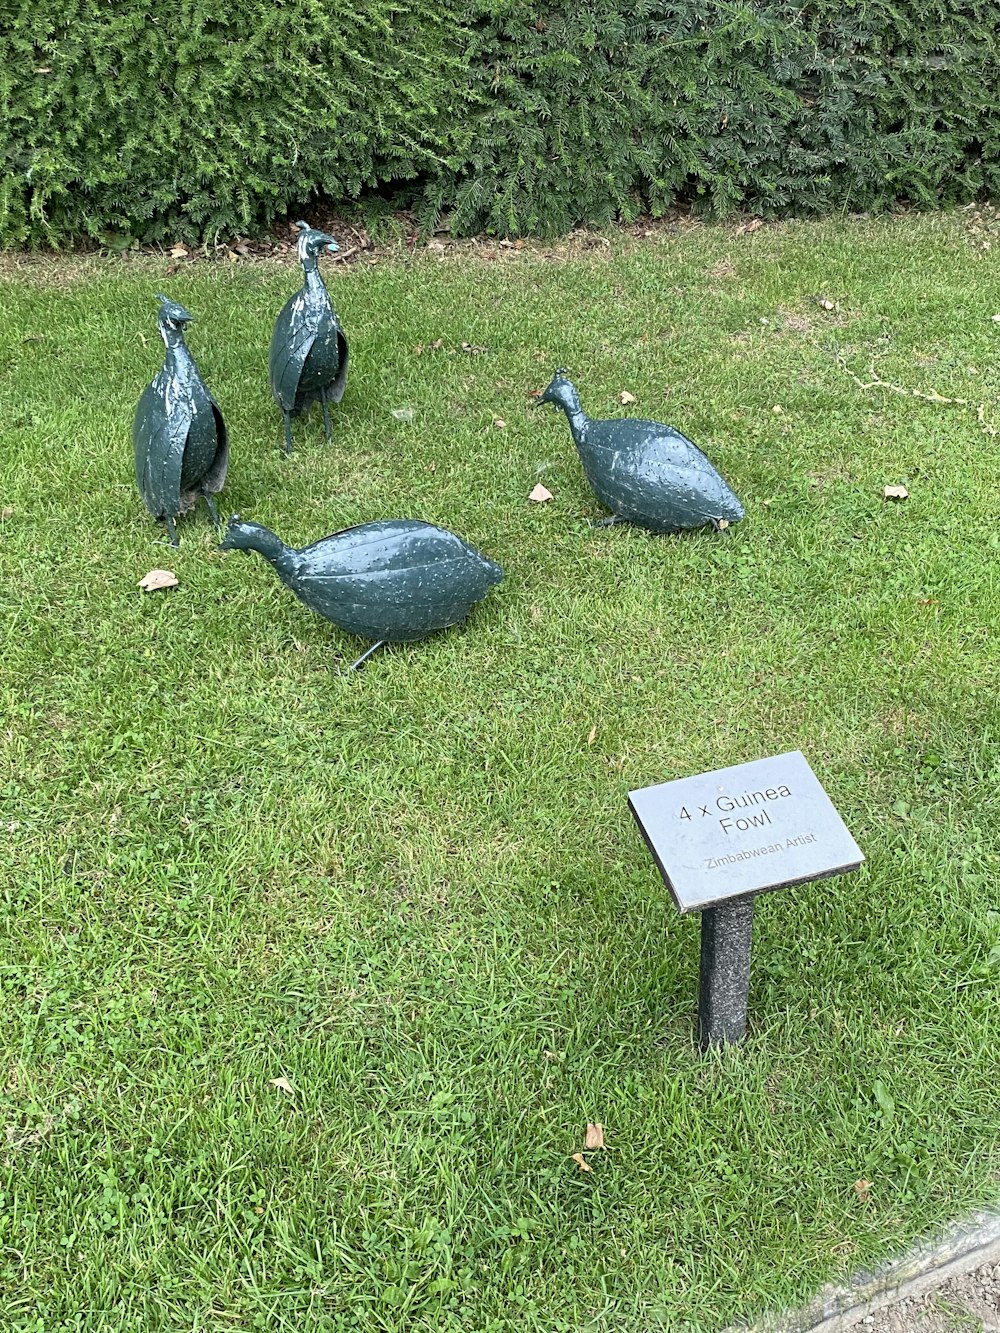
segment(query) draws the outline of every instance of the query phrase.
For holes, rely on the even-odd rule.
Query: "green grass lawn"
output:
[[[706,1330],[800,1299],[996,1192],[1000,1125],[1000,719],[998,695],[1000,424],[1000,281],[958,216],[678,231],[547,251],[474,248],[324,269],[352,345],[352,376],[327,446],[317,411],[298,426],[290,460],[265,375],[270,323],[298,279],[292,264],[189,265],[167,277],[168,260],[5,262],[0,274],[0,605],[3,611],[0,1292],[3,1331],[433,1331]],[[366,646],[308,613],[257,557],[219,553],[204,510],[180,523],[180,551],[167,548],[134,489],[129,425],[139,392],[161,363],[153,294],[164,289],[198,316],[187,340],[228,419],[233,459],[222,505],[300,545],[361,520],[407,515],[445,524],[504,565],[507,577],[460,629],[378,655],[357,675],[342,670]],[[794,748],[803,749],[868,858],[860,873],[762,898],[756,914],[750,1033],[745,1045],[701,1059],[693,1042],[699,922],[677,915],[627,811],[628,789]],[[657,538],[628,525],[602,531],[563,417],[528,409],[556,365],[567,365],[592,416],[648,415],[674,423],[705,448],[746,504],[748,518],[730,531]],[[145,595],[136,583],[154,565],[175,570],[179,588]],[[576,1166],[588,1120],[605,1124],[607,1147]],[[865,387],[870,362],[881,380],[967,405]],[[539,479],[556,497],[544,507],[526,499]],[[888,483],[908,486],[906,503],[882,499]]]

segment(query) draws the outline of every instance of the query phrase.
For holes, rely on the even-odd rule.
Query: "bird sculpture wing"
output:
[[[296,583],[303,600],[346,630],[364,637],[403,641],[415,639],[463,620],[473,605],[503,576],[499,568],[452,533],[414,519],[365,524],[346,530],[302,551]]]
[[[590,479],[595,491],[606,504],[624,518],[668,532],[699,526],[719,518],[739,518],[743,509],[728,485],[699,447],[677,430],[652,422],[634,422],[636,427],[647,427],[646,436],[638,447],[608,448],[598,475]]]
[[[336,335],[339,359],[339,367],[337,376],[328,391],[328,399],[336,404],[341,401],[346,387],[349,351],[347,340],[338,324],[336,330]]]
[[[214,495],[221,491],[224,485],[228,468],[229,456],[228,434],[223,415],[215,399],[209,393],[209,399],[215,421],[217,446],[214,460],[211,467],[201,482],[201,490]]]
[[[299,383],[303,367],[319,331],[321,315],[306,301],[304,288],[299,290],[283,307],[277,318],[272,335],[269,352],[269,375],[272,392],[282,410],[290,412],[294,410]]]
[[[180,482],[185,446],[191,419],[190,405],[182,398],[171,401],[170,388],[173,380],[162,371],[145,389],[138,404],[133,424],[133,438],[137,484],[145,504],[154,517],[176,516],[181,509]]]

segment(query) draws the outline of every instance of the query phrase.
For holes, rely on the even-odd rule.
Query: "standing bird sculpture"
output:
[[[745,517],[742,504],[700,448],[677,430],[651,420],[627,419],[592,420],[583,412],[578,391],[560,368],[535,404],[551,403],[565,412],[588,482],[600,501],[613,513],[601,522],[602,527],[626,520],[655,532],[672,533],[709,524],[718,529]]]
[[[204,497],[216,528],[219,518],[212,496],[223,488],[229,460],[227,432],[222,412],[205,384],[185,343],[184,329],[194,318],[184,307],[160,294],[158,324],[166,349],[162,368],[141,395],[132,425],[136,478],[140,493],[153,518],[165,520],[172,546],[179,545],[173,519],[195,507],[199,496]]]
[[[450,531],[416,520],[392,520],[362,524],[331,535],[301,549],[290,548],[266,527],[232,516],[220,548],[259,552],[270,564],[281,581],[311,610],[348,632],[376,642],[349,668],[356,671],[377,649],[389,643],[413,641],[464,620],[470,611],[503,576],[503,570]]]
[[[297,248],[305,279],[304,284],[288,301],[279,314],[272,334],[269,352],[269,376],[271,388],[283,415],[286,454],[292,451],[291,418],[303,412],[315,401],[321,402],[326,440],[330,439],[329,402],[339,403],[345,390],[348,370],[348,344],[318,268],[318,257],[324,250],[333,254],[339,247],[332,237],[299,221]]]

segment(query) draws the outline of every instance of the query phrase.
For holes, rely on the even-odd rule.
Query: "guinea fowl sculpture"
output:
[[[352,664],[351,671],[360,667],[377,649],[388,643],[413,641],[465,619],[471,609],[503,576],[502,569],[449,531],[417,520],[393,520],[367,523],[335,533],[301,549],[290,548],[266,527],[232,516],[220,548],[259,552],[271,565],[278,577],[306,606],[348,632],[377,642]]]
[[[164,518],[172,545],[179,545],[173,519],[195,507],[198,497],[203,495],[216,528],[219,520],[213,496],[223,488],[228,466],[228,437],[222,413],[206,386],[185,343],[184,330],[194,317],[181,305],[160,294],[158,324],[166,349],[162,368],[141,395],[132,425],[137,488],[154,519]]]
[[[279,314],[272,334],[269,353],[269,375],[272,392],[283,414],[285,453],[292,451],[291,419],[317,401],[321,402],[326,440],[330,438],[329,402],[339,403],[345,391],[348,367],[348,344],[318,268],[318,257],[324,250],[333,254],[339,248],[334,238],[299,221],[297,248],[305,279],[304,284],[288,301]]]
[[[577,389],[560,368],[535,404],[551,403],[565,412],[588,482],[600,501],[613,513],[601,522],[604,527],[626,520],[655,532],[676,532],[709,524],[718,529],[745,517],[742,504],[699,447],[675,429],[653,421],[634,419],[591,420],[583,411]]]

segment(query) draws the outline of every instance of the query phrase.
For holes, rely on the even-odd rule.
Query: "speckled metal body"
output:
[[[413,641],[464,620],[470,611],[503,576],[503,570],[451,532],[421,521],[401,519],[363,524],[326,537],[303,549],[288,548],[276,535],[260,525],[242,521],[237,514],[230,521],[221,548],[258,552],[269,562],[280,580],[309,608],[350,633],[382,643]]]
[[[346,388],[349,348],[318,267],[318,257],[323,251],[334,252],[339,248],[333,238],[300,222],[297,248],[305,279],[304,284],[284,306],[275,323],[269,350],[269,377],[272,392],[283,414],[286,453],[292,450],[291,419],[319,400],[322,406],[326,439],[330,437],[328,402],[339,403]]]
[[[218,520],[212,496],[223,488],[229,460],[227,431],[221,410],[207,388],[186,345],[183,330],[194,319],[185,308],[161,295],[158,325],[167,350],[162,368],[140,397],[132,426],[136,479],[141,496],[154,519],[165,519],[172,544],[178,545],[173,519],[194,507],[199,496],[204,496],[216,525]]]
[[[565,411],[588,482],[600,501],[613,512],[611,521],[626,520],[655,532],[670,533],[712,524],[737,522],[745,516],[739,500],[702,451],[695,444],[673,428],[646,419],[592,420],[583,412],[576,388],[560,369],[537,401],[556,405]]]

